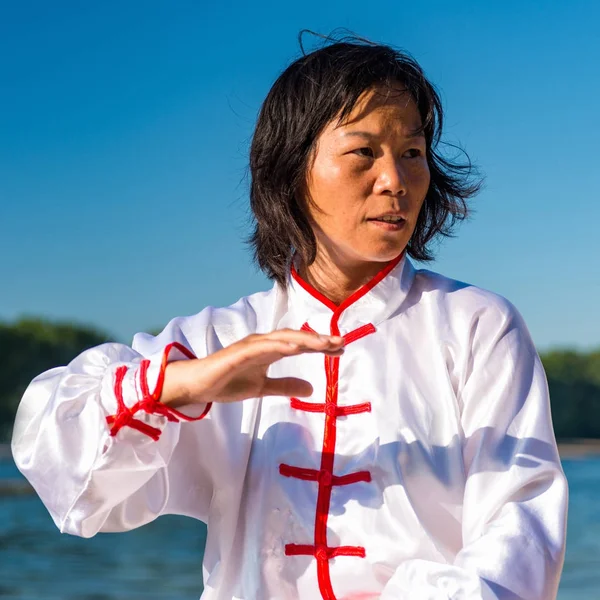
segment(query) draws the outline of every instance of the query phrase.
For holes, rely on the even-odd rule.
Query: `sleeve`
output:
[[[49,370],[34,379],[26,391],[17,411],[12,440],[12,453],[17,466],[33,486],[61,531],[88,538],[100,531],[123,531],[143,525],[165,512],[177,512],[172,492],[174,472],[169,465],[180,438],[180,421],[201,420],[209,412],[210,404],[187,408],[185,414],[159,403],[166,367],[169,361],[195,358],[176,318],[157,338],[139,333],[134,339],[133,347],[114,343],[102,345],[83,352],[67,366]]]
[[[463,503],[463,545],[452,564],[442,564],[425,560],[410,560],[400,565],[384,589],[381,600],[418,598],[422,600],[550,600],[556,597],[565,551],[568,488],[560,462],[552,425],[546,376],[528,331],[517,310],[509,304],[500,311],[486,309],[474,319],[462,388],[458,398],[463,432],[463,451],[466,482]]]

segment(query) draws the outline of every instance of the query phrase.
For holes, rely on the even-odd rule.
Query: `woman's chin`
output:
[[[372,262],[387,263],[397,258],[405,250],[407,243],[395,243],[389,244],[380,245],[369,252],[364,252],[364,257],[365,261]]]

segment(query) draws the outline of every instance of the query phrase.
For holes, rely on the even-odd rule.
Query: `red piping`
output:
[[[343,336],[346,344],[349,344],[360,339],[365,336],[375,332],[376,330],[373,324],[369,323],[354,330],[350,332]]]
[[[286,464],[280,464],[279,470],[281,475],[288,477],[292,477],[310,481],[318,481],[320,484],[328,486],[341,486],[359,482],[371,482],[371,475],[369,471],[361,471],[341,476],[336,476],[326,471],[318,471],[314,469],[310,469],[291,466]]]
[[[285,476],[318,482],[318,487],[314,536],[314,545],[287,544],[285,548],[286,555],[311,555],[316,558],[318,583],[322,598],[326,600],[336,600],[330,579],[329,560],[336,556],[355,556],[365,558],[365,548],[342,546],[330,549],[327,544],[327,523],[333,485],[345,485],[359,481],[371,481],[371,475],[367,470],[340,477],[333,475],[336,440],[336,420],[338,416],[371,411],[370,402],[344,407],[337,407],[340,357],[325,356],[324,364],[327,384],[325,402],[320,404],[304,402],[295,398],[291,398],[291,406],[301,410],[323,413],[325,418],[323,443],[320,470],[309,469],[280,464],[280,473]],[[330,334],[335,337],[340,335],[338,323],[343,311],[367,293],[388,274],[402,259],[403,253],[392,261],[373,278],[338,306],[303,280],[292,265],[291,275],[302,288],[333,311],[330,326]],[[347,344],[376,331],[372,324],[367,324],[343,336]],[[315,331],[306,323],[301,328],[305,331]]]
[[[302,401],[293,397],[290,400],[290,404],[291,408],[308,412],[318,413],[322,413],[329,409],[331,413],[331,406],[323,403],[315,403]],[[364,412],[371,412],[371,403],[369,402],[362,403],[348,406],[335,406],[335,416],[345,416],[353,414],[358,414]]]
[[[333,548],[330,548],[326,546],[321,546],[294,544],[288,544],[286,547],[286,555],[310,555],[315,556],[317,560],[326,561],[337,556],[354,556],[362,558],[367,557],[364,548],[351,546],[341,546]]]
[[[334,318],[337,330],[337,322],[343,311],[367,293],[390,273],[393,268],[398,265],[404,255],[404,252],[389,263],[368,282],[351,295],[338,306],[314,288],[300,277],[292,263],[291,275],[301,287],[311,295],[333,311],[332,321],[331,323],[332,335],[339,335],[339,329],[337,334],[333,333]]]

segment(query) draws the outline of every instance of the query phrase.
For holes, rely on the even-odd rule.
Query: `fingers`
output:
[[[345,343],[343,338],[338,336],[321,335],[316,333],[298,330],[286,329],[272,331],[270,334],[265,334],[264,337],[269,339],[283,341],[288,343],[297,345],[307,351],[317,351],[321,352],[325,350],[337,350],[343,347]]]
[[[313,392],[313,386],[308,382],[299,378],[289,377],[282,378],[266,378],[264,387],[260,396],[274,396],[297,397],[309,397]]]
[[[248,364],[254,363],[261,364],[269,364],[285,357],[297,355],[304,353],[319,352],[329,355],[338,356],[343,353],[343,347],[339,344],[335,344],[326,340],[319,340],[317,339],[309,340],[304,344],[300,344],[296,342],[290,342],[278,339],[273,339],[267,336],[263,336],[259,338],[236,348],[237,362]]]

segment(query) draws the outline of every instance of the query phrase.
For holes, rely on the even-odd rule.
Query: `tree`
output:
[[[68,364],[73,358],[86,349],[108,341],[109,335],[90,327],[64,323],[54,323],[39,319],[27,318],[12,324],[0,324],[0,440],[7,441],[10,436],[15,413],[19,402],[27,386],[34,377],[51,368]]]
[[[40,319],[31,318],[21,320],[13,324],[0,324],[0,442],[9,440],[17,406],[27,386],[34,377],[51,368],[67,364],[84,350],[108,341],[110,337],[107,333],[89,327],[65,323],[53,323]],[[554,350],[541,356],[548,378],[554,427],[557,438],[600,438],[600,350],[586,354],[570,350]]]
[[[560,439],[573,438],[600,438],[600,351],[586,354],[570,350],[556,350],[545,354],[541,356],[548,378],[555,435]]]

